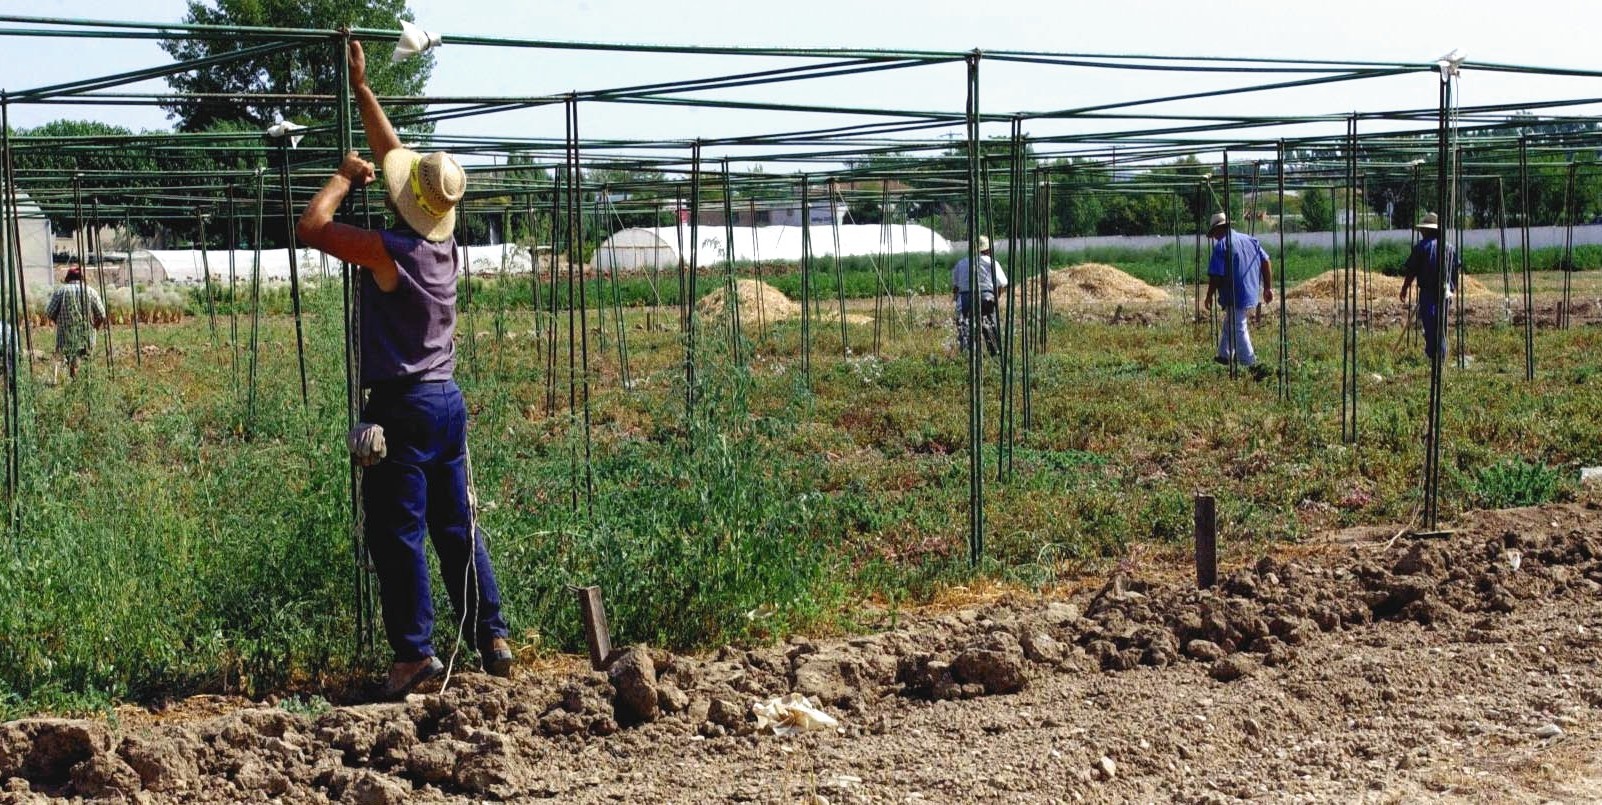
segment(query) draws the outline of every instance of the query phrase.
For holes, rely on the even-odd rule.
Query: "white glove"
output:
[[[347,444],[350,453],[361,467],[371,467],[387,456],[387,450],[383,428],[378,424],[360,422],[348,433]]]

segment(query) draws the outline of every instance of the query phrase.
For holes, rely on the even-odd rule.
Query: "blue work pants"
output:
[[[1445,312],[1449,306],[1450,302],[1438,306],[1434,292],[1424,293],[1421,289],[1418,313],[1423,333],[1424,352],[1427,359],[1438,358],[1444,361],[1447,354],[1447,332],[1442,326],[1445,322]]]
[[[434,610],[424,543],[425,532],[434,545],[446,589],[458,619],[478,645],[509,633],[501,614],[500,596],[482,532],[471,540],[466,437],[466,410],[461,392],[453,380],[381,384],[372,389],[362,420],[383,426],[388,456],[365,471],[362,487],[368,549],[377,570],[383,621],[396,661],[412,661],[435,654],[431,644]]]

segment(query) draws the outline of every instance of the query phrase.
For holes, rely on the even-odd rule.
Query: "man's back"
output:
[[[1257,238],[1231,230],[1226,236],[1216,241],[1209,265],[1209,275],[1224,278],[1224,292],[1233,291],[1235,307],[1251,307],[1260,301],[1262,293],[1262,268],[1266,255]],[[1233,273],[1226,271],[1226,263],[1233,258]]]
[[[81,282],[69,282],[55,288],[47,305],[46,314],[57,326],[57,351],[64,353],[83,353],[94,345],[94,330],[105,317],[104,305],[96,291]]]
[[[1439,279],[1442,275],[1438,251],[1439,238],[1431,236],[1422,240],[1414,246],[1405,266],[1406,275],[1416,278],[1421,294],[1432,294],[1438,287]],[[1450,243],[1446,245],[1446,257],[1450,270],[1446,272],[1446,286],[1449,291],[1455,288],[1454,276],[1461,267],[1455,250]]]
[[[996,288],[996,271],[997,267],[993,258],[988,255],[981,254],[978,259],[981,269],[978,276],[979,288],[981,293],[994,293]],[[970,291],[970,262],[965,256],[955,264],[952,271],[952,287],[959,292],[965,293]]]

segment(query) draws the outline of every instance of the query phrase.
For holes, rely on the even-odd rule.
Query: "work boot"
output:
[[[497,677],[510,678],[514,657],[505,638],[501,637],[495,637],[480,643],[479,650],[482,668],[485,672]]]
[[[419,685],[443,673],[445,667],[436,657],[430,656],[414,661],[394,662],[383,690],[384,697],[391,699],[403,698]]]

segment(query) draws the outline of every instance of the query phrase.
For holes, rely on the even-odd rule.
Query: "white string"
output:
[[[466,627],[468,611],[468,597],[470,589],[476,590],[478,585],[476,570],[477,534],[477,506],[476,491],[473,477],[470,447],[467,442],[464,428],[464,449],[467,483],[469,538],[467,558],[461,594],[460,617],[457,634],[447,661],[445,675],[439,692],[443,693],[447,690],[453,671],[455,662],[463,642],[462,637]],[[476,605],[473,611],[479,615]],[[475,624],[475,636],[477,631],[477,624]]]

